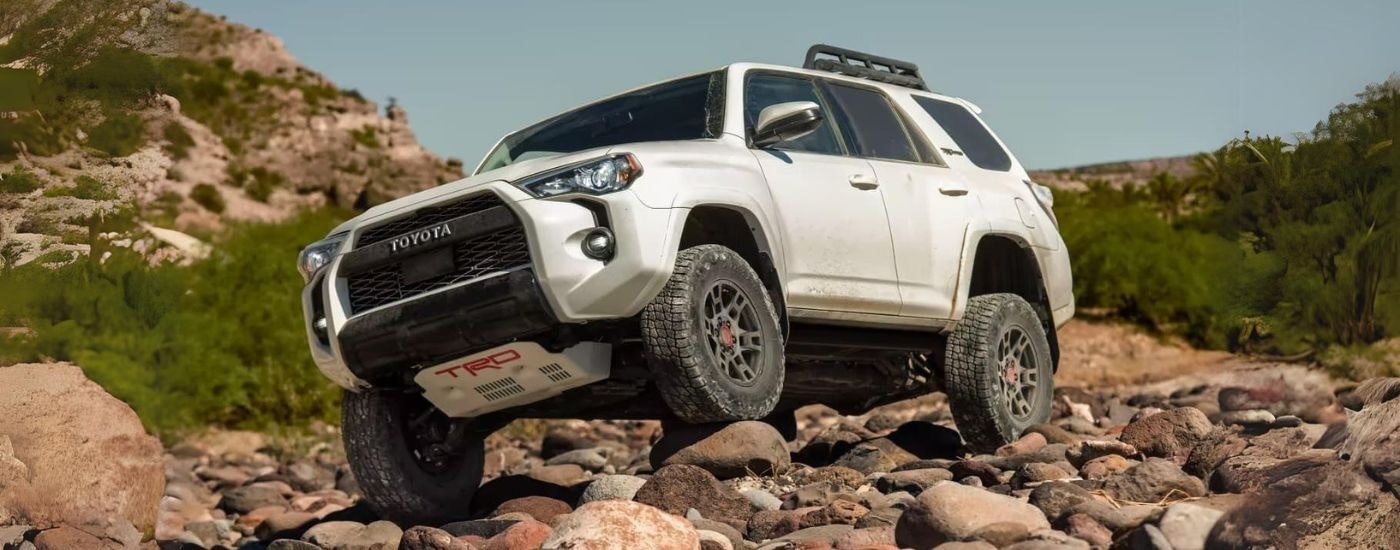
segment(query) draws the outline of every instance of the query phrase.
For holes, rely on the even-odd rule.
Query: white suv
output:
[[[960,432],[972,448],[994,448],[1049,417],[1058,351],[1054,331],[1074,314],[1068,257],[1052,212],[1050,190],[1035,184],[966,100],[930,92],[912,64],[826,46],[813,46],[803,69],[744,63],[639,88],[557,115],[504,137],[468,178],[374,207],[302,252],[305,315],[312,356],[325,375],[346,389],[343,418],[347,452],[364,493],[386,516],[412,520],[440,517],[470,498],[482,475],[482,437],[515,417],[675,418],[692,423],[765,418],[791,430],[791,409],[818,402],[848,413],[938,390],[948,393]]]

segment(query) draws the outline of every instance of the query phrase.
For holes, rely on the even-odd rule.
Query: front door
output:
[[[753,150],[767,180],[775,205],[779,232],[785,244],[786,255],[788,307],[836,312],[898,315],[901,305],[893,245],[888,220],[872,166],[863,159],[846,156],[831,124],[824,122],[815,133],[768,149]],[[750,129],[763,108],[774,104],[793,101],[813,101],[822,105],[824,115],[831,116],[813,81],[800,75],[761,73],[750,73],[745,80],[745,120]]]

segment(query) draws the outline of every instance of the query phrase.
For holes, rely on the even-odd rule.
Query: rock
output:
[[[559,518],[552,533],[542,543],[542,550],[586,549],[591,548],[650,548],[658,550],[694,550],[700,547],[699,537],[694,528],[685,520],[640,503],[616,500],[605,500],[586,503],[573,512]],[[658,473],[673,468],[697,468],[685,465],[663,467]]]
[[[489,539],[481,546],[481,550],[533,550],[540,547],[550,535],[552,531],[548,525],[535,520],[524,520],[507,527],[504,531]]]
[[[474,520],[453,522],[442,526],[443,530],[455,537],[475,536],[488,539],[502,532],[518,521],[510,520],[489,519],[487,520]]]
[[[1028,432],[1013,442],[996,449],[995,456],[1010,456],[1014,455],[1032,453],[1045,447],[1048,443],[1045,436],[1036,432]]]
[[[1304,422],[1300,417],[1293,415],[1282,415],[1275,418],[1275,421],[1271,424],[1270,429],[1298,427],[1304,424]]]
[[[1086,463],[1102,456],[1115,455],[1131,458],[1138,455],[1139,451],[1132,445],[1116,440],[1084,440],[1069,446],[1066,452],[1066,459],[1076,467],[1081,467]]]
[[[1250,410],[1239,410],[1223,412],[1219,417],[1219,422],[1229,426],[1240,426],[1246,429],[1261,431],[1271,428],[1276,419],[1272,413],[1266,410],[1252,409]]]
[[[38,528],[106,522],[109,517],[126,518],[143,532],[153,531],[165,484],[163,451],[158,440],[147,434],[133,410],[86,378],[78,367],[67,364],[21,364],[0,368],[0,417],[8,444],[3,444],[5,459],[0,461],[0,518],[6,510]],[[15,479],[22,463],[24,480]]]
[[[1192,407],[1181,407],[1143,418],[1126,426],[1120,435],[1120,441],[1129,444],[1147,456],[1174,459],[1179,464],[1184,463],[1191,448],[1209,435],[1214,428],[1204,413]]]
[[[894,507],[892,506],[873,509],[854,524],[857,529],[861,529],[875,527],[883,527],[887,526],[893,528],[897,523],[899,518],[904,512],[904,508]]]
[[[754,509],[758,511],[767,510],[778,510],[782,505],[782,501],[767,491],[759,489],[748,489],[741,492],[750,502]]]
[[[559,464],[536,467],[530,470],[525,476],[543,482],[566,487],[589,480],[591,476],[581,467],[576,464]]]
[[[946,469],[958,461],[951,459],[922,459],[903,464],[895,468],[892,472],[897,472],[933,468],[941,468]]]
[[[1112,475],[1126,470],[1136,463],[1136,462],[1115,454],[1102,456],[1088,461],[1079,468],[1080,475],[1085,479],[1096,480],[1104,479]]]
[[[803,517],[808,513],[817,509],[817,506],[792,510],[757,511],[750,519],[745,530],[750,540],[760,541],[779,537],[797,530]]]
[[[557,428],[547,431],[541,443],[541,457],[547,460],[563,453],[574,450],[594,448],[596,444],[591,440],[578,434],[571,430],[563,428]]]
[[[5,548],[16,547],[26,540],[28,533],[36,530],[32,527],[27,525],[11,525],[7,526],[0,526],[0,548]]]
[[[869,550],[873,548],[887,547],[897,549],[893,525],[867,528],[857,528],[840,536],[833,541],[832,547],[836,550]]]
[[[1035,484],[1053,480],[1064,479],[1072,476],[1072,474],[1054,465],[1041,463],[1030,463],[1021,467],[1014,475],[1011,481],[1012,487],[1024,487],[1030,484]]]
[[[830,502],[841,494],[841,488],[833,482],[825,482],[806,485],[787,495],[783,506],[789,509],[813,506],[821,506]]]
[[[856,503],[843,500],[836,500],[817,510],[812,511],[803,516],[799,524],[801,528],[838,524],[853,525],[870,511],[867,508]]]
[[[999,547],[1009,546],[1028,538],[1031,533],[1027,526],[1019,523],[998,521],[981,527],[972,535],[975,539],[989,542]]]
[[[1209,534],[1216,521],[1225,514],[1221,511],[1187,502],[1181,502],[1168,507],[1157,526],[1173,550],[1203,550]]]
[[[586,470],[595,472],[602,471],[609,461],[595,449],[578,449],[559,454],[547,460],[545,464],[548,466],[554,466],[564,464],[571,464],[576,465]]]
[[[706,518],[723,522],[743,530],[753,512],[748,500],[733,489],[722,484],[706,470],[692,465],[678,464],[662,467],[640,488],[634,498],[636,502],[653,506],[663,511],[677,515],[684,515],[687,509],[694,508]]]
[[[962,479],[969,476],[978,478],[982,485],[988,487],[999,484],[1000,482],[998,475],[1000,473],[998,469],[982,461],[973,459],[965,459],[951,465],[948,469],[952,474],[955,479]]]
[[[557,516],[571,512],[573,508],[566,503],[552,498],[541,496],[527,496],[509,500],[499,505],[491,515],[496,516],[507,513],[516,512],[524,513],[538,521],[548,524]]]
[[[474,546],[454,537],[445,530],[424,526],[416,526],[404,531],[399,548],[401,550],[475,550]]]
[[[860,472],[844,466],[826,466],[812,469],[807,469],[791,475],[794,482],[800,485],[806,485],[825,482],[835,482],[837,489],[853,490],[862,486],[865,482],[866,476]]]
[[[702,535],[702,546],[703,544],[703,532],[717,533],[725,537],[732,547],[736,548],[740,548],[744,547],[745,543],[743,535],[740,531],[725,523],[700,518],[698,519],[690,519],[692,524]]]
[[[1205,496],[1206,490],[1201,480],[1186,473],[1171,460],[1154,458],[1150,458],[1143,462],[1105,480],[1104,490],[1120,500],[1144,503],[1156,503],[1164,500]]]
[[[121,548],[111,541],[107,541],[74,527],[64,525],[58,527],[41,531],[35,538],[33,544],[37,550],[64,550],[79,549],[104,550]]]
[[[1386,401],[1366,406],[1362,411],[1351,416],[1347,425],[1347,438],[1340,446],[1340,450],[1349,455],[1352,460],[1360,463],[1371,477],[1388,485],[1396,496],[1400,498],[1400,399],[1391,398]]]
[[[837,539],[841,538],[854,531],[853,526],[841,524],[843,525],[827,525],[804,528],[782,536],[775,539],[783,542],[796,543],[799,548],[830,548]]]
[[[1241,453],[1246,447],[1248,443],[1237,435],[1224,430],[1217,430],[1197,444],[1191,449],[1189,457],[1183,466],[1184,471],[1204,480],[1209,480],[1217,468],[1226,460]]]
[[[990,543],[983,541],[972,541],[968,542],[946,542],[936,546],[934,550],[997,550],[996,546]]]
[[[1128,545],[1135,550],[1139,549],[1144,550],[1174,550],[1165,536],[1156,526],[1149,524],[1145,524],[1141,526],[1130,535]]]
[[[261,540],[270,540],[283,537],[299,537],[305,528],[309,526],[318,519],[315,514],[304,512],[286,512],[268,516],[254,527],[254,535]]]
[[[908,470],[886,474],[878,478],[875,485],[878,490],[884,493],[890,493],[900,491],[906,491],[915,495],[939,482],[954,480],[954,475],[950,470],[939,468],[928,468],[916,470]]]
[[[901,547],[930,548],[951,540],[965,540],[987,525],[999,522],[1017,523],[1032,531],[1049,528],[1050,524],[1041,510],[1017,499],[954,483],[942,483],[928,489],[918,496],[918,503],[902,515],[896,527],[896,541]]]
[[[785,439],[773,426],[761,421],[742,421],[724,425],[678,425],[667,432],[653,448],[650,455],[653,467],[659,469],[667,465],[686,464],[698,466],[710,472],[720,479],[727,479],[749,475],[768,475],[782,473],[790,466],[790,456]]]
[[[1400,397],[1400,378],[1394,377],[1378,377],[1364,380],[1355,388],[1341,395],[1340,402],[1346,408],[1355,411],[1362,411],[1367,407],[1377,405]]]
[[[1079,504],[1069,509],[1067,515],[1082,514],[1087,515],[1113,532],[1117,537],[1125,534],[1145,523],[1156,519],[1162,513],[1162,508],[1154,505],[1136,505],[1114,506],[1099,500],[1090,500]]]
[[[1014,470],[1030,463],[1055,463],[1068,462],[1067,455],[1070,446],[1062,443],[1049,444],[1037,451],[1030,453],[1000,457],[992,455],[983,455],[976,458],[1000,470]]]
[[[846,467],[866,475],[878,472],[891,471],[900,464],[880,448],[867,442],[859,444],[844,453],[833,464]]]
[[[1051,424],[1037,424],[1026,429],[1024,433],[1029,434],[1033,433],[1041,435],[1049,444],[1061,444],[1070,445],[1076,443],[1082,439],[1082,438],[1058,426]]]
[[[268,550],[325,550],[316,545],[295,539],[279,539],[274,541],[267,546]]]
[[[314,525],[303,534],[301,540],[308,542],[329,550],[391,550],[397,548],[403,536],[403,531],[393,523],[386,521],[377,521],[366,525],[351,521],[332,521]]]
[[[699,541],[701,550],[733,550],[736,544],[724,535],[714,531],[700,529],[696,531]]]
[[[255,484],[225,490],[220,505],[223,509],[240,514],[244,514],[259,508],[274,506],[288,506],[288,502],[281,491],[273,486],[261,484]]]
[[[319,490],[333,488],[336,480],[336,475],[334,471],[322,466],[304,461],[297,461],[287,467],[288,481],[296,489],[303,492],[314,492]]]
[[[1400,548],[1400,500],[1382,484],[1367,476],[1358,464],[1334,458],[1330,460],[1310,460],[1302,456],[1278,462],[1255,494],[1242,499],[1240,505],[1225,513],[1212,529],[1206,543],[1207,548],[1240,548],[1263,547],[1290,548],[1349,548],[1361,546],[1372,548]],[[1299,462],[1311,462],[1308,468],[1300,468]]]
[[[1068,514],[1070,510],[1081,503],[1093,500],[1093,495],[1087,490],[1074,484],[1066,482],[1050,482],[1037,487],[1030,493],[1028,502],[1042,512],[1045,517],[1052,521],[1057,521],[1062,517]]]
[[[1084,541],[1094,548],[1106,548],[1113,543],[1113,532],[1086,514],[1078,513],[1067,517],[1065,521],[1065,530],[1066,534]]]
[[[604,500],[632,500],[637,491],[647,482],[644,478],[628,475],[605,475],[596,479],[585,488],[579,500],[580,505],[590,502]]]

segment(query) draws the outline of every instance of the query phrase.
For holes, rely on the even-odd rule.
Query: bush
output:
[[[0,326],[28,325],[37,336],[21,340],[0,338],[0,359],[10,362],[31,361],[46,357],[80,364],[89,377],[132,406],[151,429],[164,433],[208,424],[257,429],[335,419],[340,391],[321,376],[307,356],[300,305],[301,280],[292,266],[300,245],[320,238],[342,218],[330,212],[310,212],[274,225],[236,225],[215,245],[215,256],[190,266],[170,264],[150,265],[144,257],[122,248],[100,251],[53,270],[27,263],[0,276],[0,288],[16,290],[0,293]],[[104,263],[94,260],[104,252],[112,252]]]
[[[261,166],[246,170],[230,166],[229,171],[230,183],[234,186],[243,188],[250,197],[260,202],[267,202],[274,190],[283,187],[287,182],[286,178],[281,174],[275,171],[269,170]]]
[[[221,213],[225,210],[226,206],[223,196],[216,187],[208,184],[197,184],[192,190],[190,194],[190,198],[208,210],[214,213]]]
[[[167,123],[163,131],[163,136],[167,142],[165,149],[172,159],[179,160],[185,159],[189,157],[189,148],[195,145],[194,139],[180,123],[174,121]]]
[[[351,130],[351,137],[357,143],[368,148],[376,149],[382,146],[377,138],[376,131],[373,127],[368,125],[359,129]]]
[[[52,187],[44,191],[44,196],[51,197],[66,196],[88,200],[114,200],[118,198],[116,193],[108,188],[105,184],[87,175],[81,175],[76,178],[74,187]]]
[[[40,217],[28,217],[16,224],[15,233],[24,233],[48,235],[58,235],[59,232],[55,223],[51,220]]]
[[[22,168],[16,168],[9,174],[4,176],[0,181],[0,193],[21,194],[29,193],[39,188],[42,183],[35,175]]]
[[[135,153],[145,143],[144,124],[138,116],[129,113],[119,112],[110,112],[103,122],[89,132],[88,145],[111,157],[122,157]]]

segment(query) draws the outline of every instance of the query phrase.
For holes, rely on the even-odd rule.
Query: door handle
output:
[[[849,180],[848,180],[851,186],[861,190],[870,190],[878,188],[880,182],[874,176],[858,173],[850,176]]]
[[[939,184],[939,192],[944,195],[951,196],[961,196],[966,195],[970,192],[968,187],[964,182],[950,181],[946,181]]]

